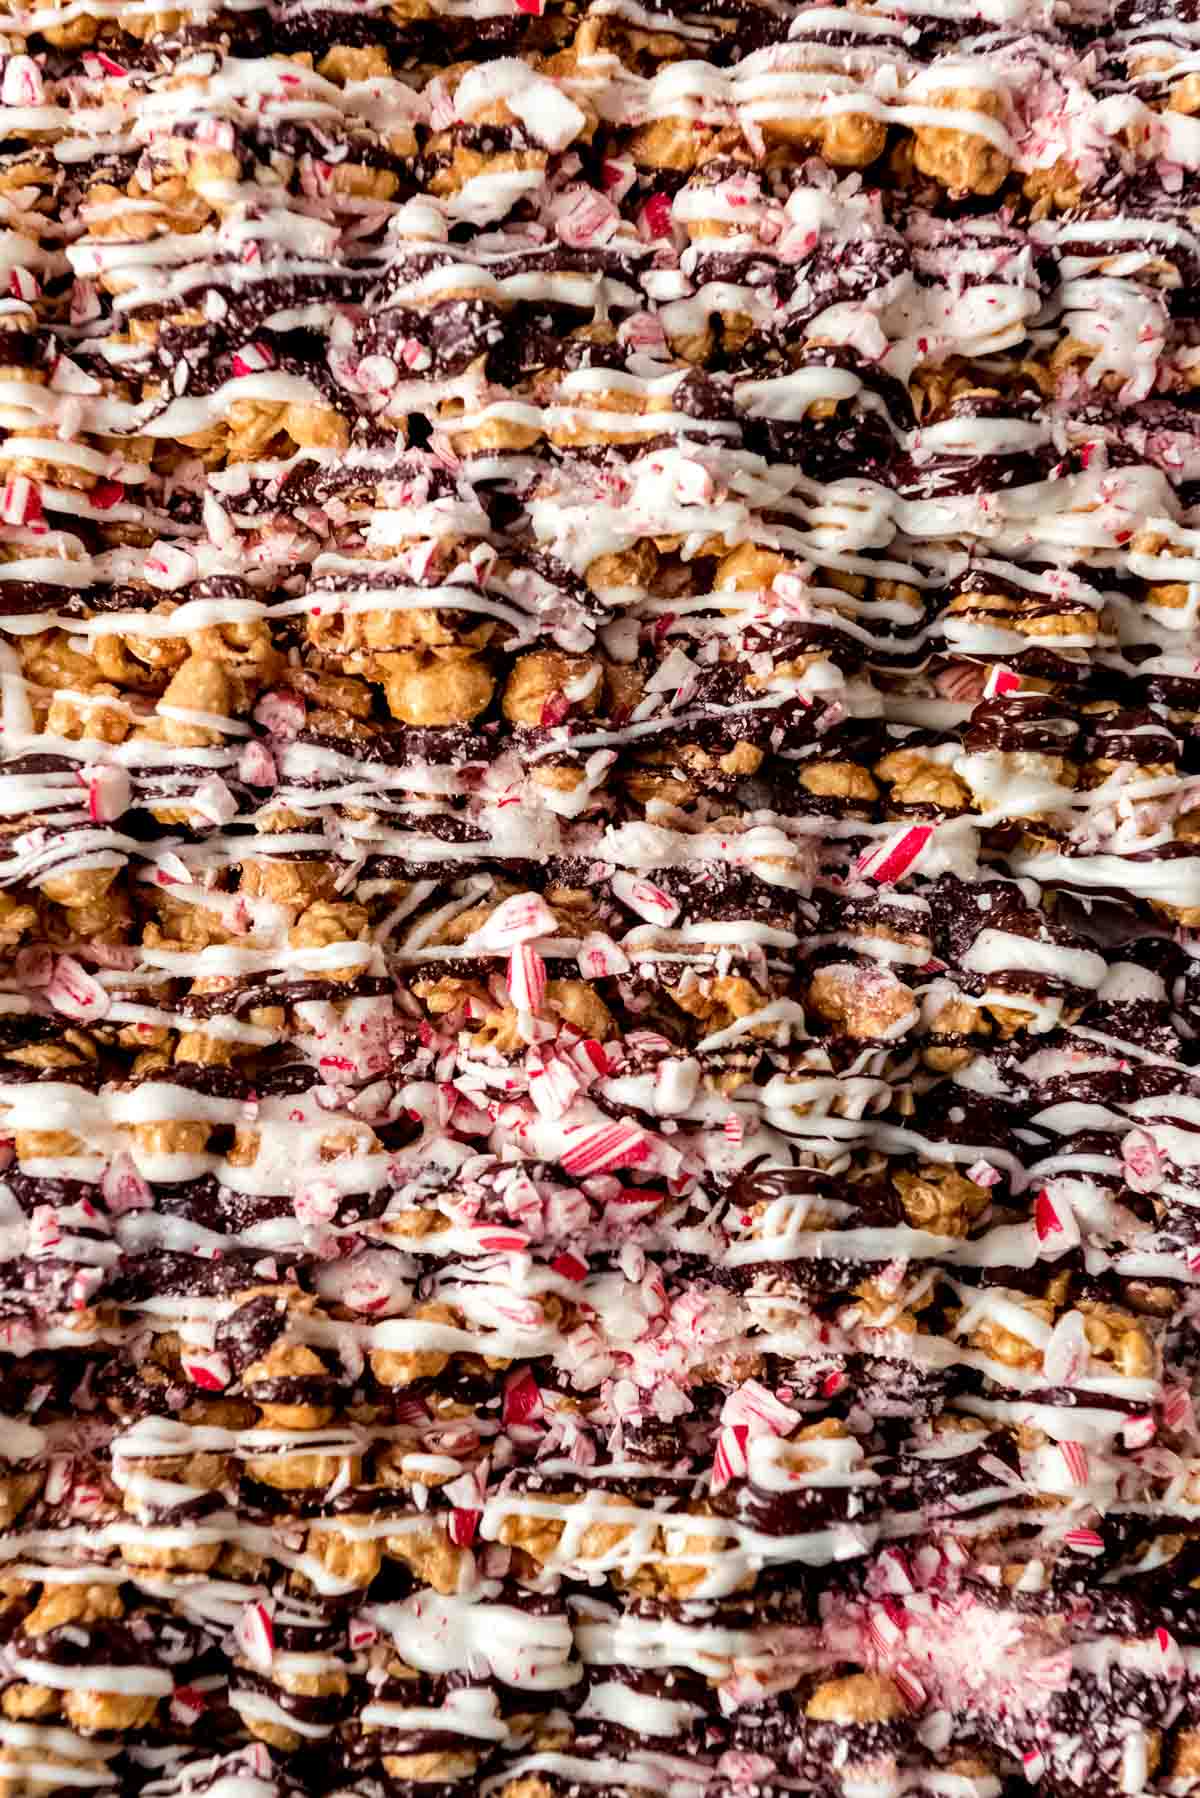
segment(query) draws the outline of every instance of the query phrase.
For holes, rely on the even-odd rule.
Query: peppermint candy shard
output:
[[[243,346],[232,356],[232,365],[234,376],[241,377],[271,370],[277,365],[274,353],[266,343],[254,342]]]
[[[892,1676],[911,1709],[920,1709],[927,1701],[928,1695],[926,1689],[912,1668],[903,1662],[898,1662],[891,1668]]]
[[[205,1695],[193,1686],[182,1686],[175,1689],[169,1706],[172,1721],[183,1727],[189,1727],[196,1723],[208,1708],[208,1701]]]
[[[1089,1349],[1083,1320],[1080,1314],[1074,1310],[1065,1314],[1054,1327],[1043,1354],[1043,1367],[1046,1378],[1056,1385],[1071,1386],[1084,1375],[1089,1364]]]
[[[153,1196],[149,1185],[138,1171],[129,1151],[121,1150],[112,1157],[101,1178],[100,1187],[109,1215],[119,1216],[132,1211],[152,1208]]]
[[[982,1157],[967,1169],[967,1177],[975,1184],[985,1188],[989,1188],[999,1183],[1002,1176],[999,1171]]]
[[[36,62],[28,55],[14,55],[7,59],[0,88],[0,98],[5,106],[16,107],[39,107],[43,104],[45,97],[42,73]]]
[[[216,1392],[227,1388],[232,1378],[232,1371],[229,1361],[222,1353],[200,1355],[189,1355],[184,1357],[183,1366],[188,1378],[201,1390]]]
[[[556,918],[539,895],[527,892],[513,895],[500,903],[468,941],[471,948],[498,950],[509,950],[516,945],[556,934],[558,927]]]
[[[612,893],[644,920],[666,928],[674,924],[680,913],[679,904],[663,889],[647,879],[618,871],[611,879]]]
[[[542,956],[527,943],[517,943],[510,953],[507,972],[507,982],[512,1003],[519,1012],[538,1014],[544,999],[547,981],[546,965]]]
[[[26,476],[13,475],[5,483],[0,495],[0,518],[4,523],[12,525],[28,525],[40,522],[44,517],[40,487]]]
[[[995,664],[990,671],[983,686],[983,697],[989,699],[1005,696],[1020,690],[1022,677],[1014,670],[1002,664]]]
[[[641,218],[646,236],[650,238],[668,237],[672,235],[673,224],[672,209],[673,203],[671,197],[664,193],[651,195],[642,209]]]
[[[468,1548],[475,1538],[482,1515],[482,1511],[455,1507],[451,1512],[448,1527],[449,1538],[456,1547]]]
[[[748,1469],[747,1447],[750,1431],[744,1423],[723,1427],[718,1436],[710,1479],[710,1489],[714,1492],[720,1492],[736,1478],[744,1477]]]
[[[934,834],[934,825],[916,824],[895,833],[882,843],[860,856],[851,874],[855,880],[870,880],[880,885],[896,884],[923,856]]]
[[[70,956],[60,955],[56,960],[53,973],[45,991],[48,1002],[59,1013],[80,1022],[94,1022],[106,1016],[110,1008],[108,991],[80,963]]]
[[[1136,1129],[1126,1133],[1121,1145],[1121,1151],[1125,1181],[1135,1192],[1151,1193],[1161,1186],[1164,1172],[1163,1157],[1154,1139],[1146,1130]]]
[[[1048,1192],[1044,1190],[1037,1195],[1034,1208],[1034,1220],[1036,1233],[1040,1242],[1044,1242],[1057,1234],[1066,1235],[1060,1215]]]
[[[1059,1449],[1072,1484],[1079,1486],[1086,1485],[1089,1475],[1089,1460],[1087,1451],[1083,1444],[1073,1441],[1059,1443]]]
[[[251,1665],[262,1671],[270,1671],[274,1656],[274,1633],[272,1617],[267,1605],[260,1601],[252,1601],[243,1608],[235,1632],[237,1645]]]
[[[592,1126],[576,1126],[567,1133],[572,1140],[560,1157],[562,1168],[572,1175],[599,1174],[621,1166],[635,1166],[647,1159],[650,1147],[643,1131],[627,1120],[615,1120]]]
[[[541,1417],[543,1408],[541,1394],[532,1371],[526,1367],[507,1381],[504,1393],[502,1418],[506,1426],[526,1424]]]
[[[577,961],[583,975],[593,980],[629,973],[632,964],[617,944],[609,937],[600,933],[591,933],[581,940],[577,954]]]

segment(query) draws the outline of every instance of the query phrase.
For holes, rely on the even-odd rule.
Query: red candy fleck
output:
[[[506,1426],[526,1424],[541,1417],[543,1408],[541,1393],[530,1368],[523,1368],[506,1382],[503,1401],[502,1419]]]

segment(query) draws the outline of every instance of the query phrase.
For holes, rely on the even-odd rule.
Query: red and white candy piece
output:
[[[231,121],[210,116],[196,120],[194,141],[224,151],[232,151],[236,143],[236,134]]]
[[[475,1538],[482,1513],[478,1510],[456,1507],[451,1512],[447,1528],[451,1542],[457,1547],[468,1548]]]
[[[1175,1432],[1190,1433],[1195,1430],[1196,1424],[1193,1401],[1190,1389],[1185,1385],[1166,1385],[1163,1389],[1161,1408],[1164,1422],[1168,1428]]]
[[[130,776],[114,762],[94,762],[90,768],[80,768],[79,776],[88,792],[88,817],[94,823],[112,823],[130,808],[131,787]]]
[[[906,1614],[903,1606],[890,1597],[871,1610],[867,1619],[868,1632],[883,1654],[890,1656],[899,1643],[903,1640],[907,1624]]]
[[[1034,1207],[1034,1216],[1035,1230],[1040,1242],[1047,1242],[1057,1235],[1064,1235],[1065,1231],[1060,1210],[1052,1198],[1048,1190],[1043,1190],[1037,1196]]]
[[[248,785],[261,788],[272,788],[278,783],[278,773],[275,760],[263,744],[251,740],[242,748],[238,765],[238,778]]]
[[[646,921],[665,927],[672,925],[679,915],[680,907],[663,889],[647,879],[624,872],[617,872],[612,877],[611,886],[613,894]]]
[[[356,372],[359,382],[369,393],[384,394],[395,388],[399,379],[399,370],[392,358],[380,355],[366,357],[358,363]],[[413,371],[429,366],[432,359],[429,351],[415,338],[407,338],[400,346],[399,352],[404,366]]]
[[[329,1181],[312,1180],[300,1187],[293,1199],[294,1214],[301,1223],[311,1227],[317,1227],[329,1222],[336,1216],[341,1200],[339,1189]]]
[[[726,1399],[721,1412],[721,1422],[726,1425],[745,1425],[752,1435],[786,1436],[800,1423],[800,1414],[777,1398],[769,1389],[756,1380],[747,1381]]]
[[[590,980],[616,976],[630,972],[631,963],[620,947],[609,937],[600,933],[591,933],[581,940],[577,954],[577,960],[582,974]]]
[[[56,1011],[79,1022],[94,1022],[107,1015],[110,1005],[109,995],[103,986],[74,958],[63,955],[56,959],[52,976],[45,990],[47,1000]]]
[[[128,67],[118,62],[107,54],[102,52],[87,52],[82,59],[86,73],[93,79],[105,78],[119,80],[128,78],[129,72]]]
[[[72,1308],[78,1311],[87,1308],[104,1283],[104,1270],[98,1267],[85,1267],[76,1272],[71,1281],[68,1291],[69,1302]]]
[[[545,995],[547,976],[546,964],[542,956],[526,941],[515,945],[510,953],[507,972],[507,982],[512,1003],[519,1012],[534,1014],[539,1012]]]
[[[178,545],[159,541],[147,549],[143,563],[143,576],[147,583],[161,590],[176,589],[195,579],[198,569],[195,556]]]
[[[58,1215],[53,1206],[40,1205],[33,1208],[29,1221],[26,1251],[29,1256],[36,1259],[52,1256],[61,1242],[61,1229]]]
[[[260,341],[256,341],[245,345],[235,352],[232,358],[233,373],[239,378],[272,370],[276,365],[276,358],[270,346]]]
[[[925,1705],[928,1697],[927,1690],[911,1666],[903,1662],[898,1662],[890,1669],[893,1678],[912,1710],[919,1709]]]
[[[570,1053],[572,1062],[582,1077],[584,1086],[590,1085],[595,1079],[608,1076],[614,1071],[604,1046],[594,1039],[588,1038],[572,1046]]]
[[[513,895],[498,906],[469,940],[470,948],[508,950],[519,944],[558,934],[558,926],[554,915],[539,895],[527,892]]]
[[[45,101],[44,85],[41,70],[35,61],[27,55],[14,55],[7,58],[0,87],[0,99],[6,107],[40,107]]]
[[[219,826],[229,823],[238,815],[238,803],[236,797],[223,779],[216,775],[212,775],[200,783],[189,796],[191,806],[206,822]]]
[[[232,1370],[228,1359],[221,1353],[198,1353],[186,1352],[182,1358],[183,1368],[189,1379],[201,1390],[213,1392],[225,1390],[231,1382]]]
[[[102,311],[98,289],[95,283],[77,278],[71,289],[69,317],[72,324],[77,325],[93,321],[100,316]]]
[[[651,196],[642,208],[637,221],[639,235],[646,241],[671,237],[673,230],[672,198],[664,192]]]
[[[980,1158],[967,1169],[967,1177],[975,1184],[986,1188],[990,1188],[998,1184],[1002,1177],[1000,1171],[984,1159]]]
[[[189,1729],[196,1724],[208,1708],[208,1701],[204,1694],[192,1686],[182,1686],[175,1689],[170,1702],[170,1719],[178,1726]]]
[[[306,706],[303,698],[291,691],[276,689],[264,694],[254,708],[253,719],[274,738],[287,741],[297,736],[304,728],[306,720]]]
[[[628,1120],[615,1120],[601,1124],[576,1127],[569,1132],[570,1144],[561,1155],[561,1164],[565,1171],[576,1176],[604,1173],[619,1167],[637,1166],[648,1158],[650,1146],[642,1130]]]
[[[1046,1188],[1038,1194],[1034,1204],[1034,1227],[1039,1243],[1043,1248],[1046,1258],[1052,1258],[1079,1243],[1080,1233],[1078,1224],[1069,1202],[1061,1192]]]
[[[235,1639],[238,1648],[251,1665],[261,1671],[269,1671],[274,1657],[274,1631],[271,1613],[266,1603],[258,1600],[244,1605],[235,1630]]]
[[[6,481],[0,496],[0,518],[6,524],[18,526],[35,524],[43,520],[44,515],[40,487],[34,482],[23,475],[12,475]]]
[[[194,878],[191,870],[181,856],[170,850],[162,850],[154,856],[156,882],[161,885],[194,884]]]
[[[747,1447],[750,1433],[745,1423],[723,1427],[718,1436],[710,1479],[710,1489],[714,1492],[720,1492],[736,1478],[744,1477],[748,1469]]]
[[[1162,1659],[1161,1670],[1168,1679],[1179,1679],[1187,1673],[1187,1663],[1182,1650],[1168,1629],[1159,1625],[1154,1631],[1155,1645]]]
[[[637,177],[636,165],[630,157],[613,157],[605,160],[601,170],[601,181],[605,193],[614,204],[618,204],[636,183]]]
[[[1153,1413],[1142,1413],[1127,1418],[1122,1428],[1122,1440],[1125,1447],[1132,1451],[1149,1447],[1153,1442],[1157,1433],[1157,1423]]]
[[[112,1158],[101,1178],[101,1192],[110,1215],[119,1216],[129,1212],[152,1208],[153,1197],[150,1187],[138,1171],[129,1152],[122,1149]]]
[[[505,1426],[524,1425],[542,1417],[543,1407],[541,1393],[531,1369],[524,1367],[507,1380],[504,1391],[502,1416]]]
[[[618,339],[622,346],[653,355],[666,356],[669,352],[664,327],[658,315],[647,312],[637,312],[629,315],[619,328]]]
[[[1157,1190],[1162,1184],[1164,1169],[1163,1157],[1153,1137],[1145,1129],[1134,1129],[1124,1136],[1121,1147],[1124,1176],[1127,1184],[1136,1192],[1149,1193]]]
[[[478,1233],[478,1245],[481,1250],[490,1253],[523,1253],[528,1250],[531,1240],[530,1236],[522,1231],[492,1227],[487,1227]]]
[[[620,216],[614,205],[602,194],[581,185],[567,190],[555,210],[554,225],[559,238],[570,247],[582,248],[605,242],[613,236],[620,224]]]
[[[563,1118],[581,1090],[581,1083],[573,1065],[566,1057],[552,1053],[544,1056],[534,1047],[526,1057],[530,1096],[540,1115],[552,1120]]]
[[[1002,664],[995,664],[989,672],[983,685],[983,697],[987,699],[1002,697],[1021,690],[1021,676],[1015,671]]]
[[[880,1552],[876,1559],[875,1573],[883,1580],[891,1594],[901,1596],[912,1594],[914,1589],[909,1563],[903,1550],[895,1546],[889,1546]]]
[[[1086,1486],[1089,1476],[1089,1459],[1086,1447],[1082,1443],[1074,1441],[1064,1441],[1059,1444],[1059,1450],[1072,1486]]]
[[[895,833],[858,858],[851,877],[858,880],[870,880],[882,885],[894,884],[916,865],[925,853],[934,834],[934,826],[927,824],[914,824]]]
[[[1086,1373],[1090,1355],[1083,1318],[1078,1311],[1073,1310],[1064,1314],[1055,1325],[1043,1354],[1043,1367],[1045,1376],[1053,1385],[1072,1386]]]
[[[368,1267],[357,1270],[340,1291],[341,1300],[350,1309],[368,1314],[381,1311],[389,1304],[393,1296],[392,1290],[382,1273],[373,1268]]]

